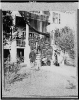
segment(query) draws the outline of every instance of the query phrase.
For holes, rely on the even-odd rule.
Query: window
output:
[[[32,38],[32,33],[29,33],[29,37]]]
[[[22,34],[22,38],[25,38],[26,32],[23,31]]]
[[[59,25],[60,23],[60,13],[59,15]]]
[[[53,13],[53,23],[58,23],[58,14],[54,12]]]
[[[59,23],[60,25],[60,14],[53,12],[53,23],[58,24]]]

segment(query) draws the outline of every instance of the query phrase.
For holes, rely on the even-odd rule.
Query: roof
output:
[[[19,12],[24,20],[25,23],[28,24],[29,27],[33,29],[36,33],[47,36],[48,37],[50,37],[50,33],[46,32],[47,33],[40,32],[33,27],[29,22],[28,19],[32,19],[36,20],[43,21],[47,22],[49,25],[48,20],[48,16],[47,16],[40,14],[41,15],[34,14],[30,12],[24,11],[19,11]],[[24,27],[23,31],[25,29]]]
[[[36,13],[25,11],[19,11],[20,14],[27,18],[34,19],[36,20],[48,22],[49,16],[45,14]]]

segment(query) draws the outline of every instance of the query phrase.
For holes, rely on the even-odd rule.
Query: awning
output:
[[[21,16],[23,17],[26,22],[26,24],[28,24],[30,28],[31,28],[36,32],[39,34],[44,35],[47,37],[50,37],[50,33],[46,33],[40,32],[33,27],[29,22],[29,18],[30,18],[34,17],[33,18],[37,15],[34,14],[30,15],[32,14],[26,11],[20,11]],[[38,19],[42,17],[38,16]]]
[[[33,19],[41,21],[44,21],[49,23],[48,18],[49,20],[49,16],[47,15],[42,15],[30,12],[24,11],[19,11],[21,15],[25,15],[24,16],[28,18],[26,19]]]

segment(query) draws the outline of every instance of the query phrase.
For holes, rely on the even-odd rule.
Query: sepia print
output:
[[[77,14],[74,12],[78,12],[76,11],[51,11],[53,10],[47,11],[21,11],[6,10],[2,10],[2,25],[3,51],[3,56],[2,77],[2,97],[25,97],[23,98],[32,97],[36,97],[34,98],[41,97],[71,97],[78,96],[77,83],[77,66],[76,59],[77,43],[75,37],[77,36],[76,23]]]

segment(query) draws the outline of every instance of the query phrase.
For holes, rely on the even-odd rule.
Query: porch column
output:
[[[55,59],[54,54],[54,31],[51,32],[51,38],[50,36],[51,40],[51,45],[53,49],[53,51],[51,63],[51,68],[53,65],[53,63]]]
[[[39,31],[42,32],[42,21],[40,21],[40,27]],[[41,10],[40,12],[41,16],[43,13]],[[42,38],[42,35],[40,35],[40,38]]]
[[[13,40],[11,46],[10,54],[10,58],[11,62],[16,62],[17,61],[16,57],[17,59],[17,53],[16,44],[16,40]]]
[[[29,37],[29,27],[26,23],[26,36],[25,43],[24,56],[24,63],[27,64],[28,67],[30,65],[30,61],[29,57],[30,49],[28,37]]]
[[[40,32],[42,32],[42,21],[40,21]],[[40,38],[42,38],[42,35],[40,33]]]

